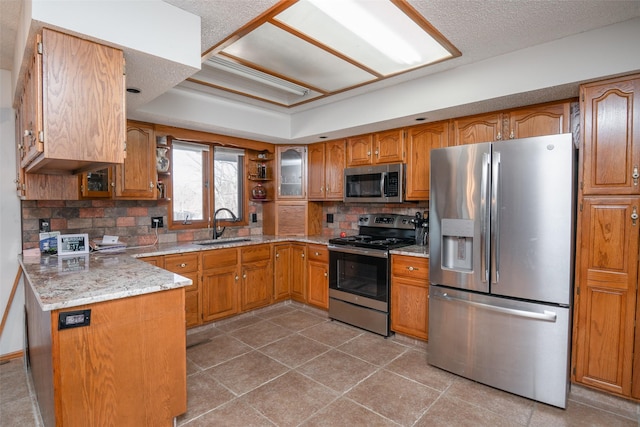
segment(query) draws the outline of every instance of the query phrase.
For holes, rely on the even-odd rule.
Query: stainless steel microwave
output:
[[[344,196],[343,201],[346,203],[352,202],[369,203],[401,203],[403,200],[404,188],[404,164],[399,163],[381,165],[354,167],[344,169]]]

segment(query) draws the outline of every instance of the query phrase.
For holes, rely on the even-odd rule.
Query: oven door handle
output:
[[[329,245],[328,247],[329,251],[333,251],[339,253],[345,253],[352,254],[369,256],[381,258],[388,258],[388,251],[382,250],[372,250],[363,248],[338,246],[334,245]]]

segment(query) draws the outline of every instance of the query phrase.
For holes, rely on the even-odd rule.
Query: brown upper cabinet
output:
[[[127,157],[123,164],[115,166],[114,180],[115,188],[114,197],[118,199],[132,199],[139,200],[148,199],[152,200],[157,198],[156,183],[157,179],[156,160],[156,140],[153,126],[136,122],[127,122]]]
[[[546,104],[509,111],[492,113],[467,117],[456,118],[451,120],[451,132],[449,145],[460,145],[511,139],[532,137],[570,132],[570,102],[563,102],[559,103]]]
[[[635,75],[588,84],[581,86],[581,107],[583,122],[584,145],[583,150],[582,190],[584,195],[639,195],[640,168],[640,75]]]
[[[405,129],[393,129],[386,131],[352,137],[347,139],[347,154],[346,159],[348,167],[366,165],[390,163],[399,163],[405,161]]]
[[[37,38],[23,82],[23,88],[17,101],[21,119],[17,123],[21,135],[18,146],[22,167],[29,173],[41,173],[68,174],[97,169],[104,165],[124,162],[125,128],[125,93],[124,56],[123,51],[48,29],[43,29]]]
[[[407,150],[406,187],[405,200],[429,200],[430,176],[430,153],[432,149],[447,147],[449,136],[449,126],[447,121],[442,121],[419,126],[411,127],[407,129]]]
[[[308,200],[343,200],[343,185],[345,161],[345,139],[312,144],[308,148]]]

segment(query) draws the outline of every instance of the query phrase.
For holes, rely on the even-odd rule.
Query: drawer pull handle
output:
[[[184,268],[188,265],[185,263],[181,263],[180,266],[182,268]]]
[[[632,225],[635,226],[636,226],[639,216],[637,211],[637,207],[635,205],[632,209],[631,220],[632,218]]]
[[[411,266],[410,266],[406,268],[410,271],[418,271],[419,269],[419,268]]]
[[[637,165],[634,165],[632,174],[633,184],[635,186],[639,185],[638,184],[638,180],[640,177],[640,175],[639,170]]]
[[[320,253],[316,251],[315,254],[315,256],[319,256],[320,254]]]

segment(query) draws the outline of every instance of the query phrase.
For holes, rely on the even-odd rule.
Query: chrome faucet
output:
[[[218,213],[222,211],[226,211],[231,215],[232,219],[235,223],[238,219],[231,210],[230,210],[226,208],[220,208],[214,212],[213,219],[213,239],[217,239],[222,236],[224,232],[226,227],[222,227],[222,228],[219,233],[217,230],[217,220],[216,218]]]

